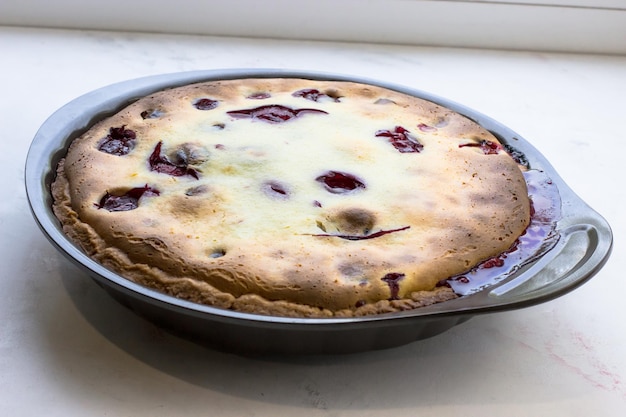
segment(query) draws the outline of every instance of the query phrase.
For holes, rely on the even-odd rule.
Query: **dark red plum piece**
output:
[[[433,126],[428,125],[423,123],[421,123],[417,125],[418,129],[423,132],[434,132],[438,130],[438,128]]]
[[[365,235],[359,235],[337,234],[318,234],[312,235],[318,237],[335,237],[347,240],[355,241],[360,240],[366,240],[380,237],[391,233],[398,232],[409,229],[411,226],[406,226],[399,228],[395,229],[383,230],[369,234]]]
[[[206,110],[211,110],[217,107],[219,103],[218,101],[210,99],[211,98],[203,98],[196,100],[193,104],[196,109],[205,111]]]
[[[527,158],[524,153],[507,144],[502,145],[498,143],[487,140],[480,140],[482,141],[471,143],[463,144],[459,145],[460,148],[465,147],[478,147],[482,150],[485,155],[497,154],[502,150],[506,152],[515,162],[529,169],[529,162]]]
[[[301,97],[308,100],[312,101],[317,102],[321,100],[331,100],[335,102],[340,102],[339,97],[333,94],[332,95],[323,93],[316,89],[304,89],[296,91],[292,95],[295,97]]]
[[[139,205],[140,198],[144,196],[157,196],[160,194],[158,190],[146,185],[143,187],[132,188],[125,193],[120,195],[114,195],[107,192],[96,205],[100,209],[105,209],[111,212],[122,211],[128,211],[136,209]]]
[[[514,159],[514,161],[523,166],[527,168],[530,168],[530,164],[525,154],[517,149],[507,144],[503,144],[504,148],[509,155]]]
[[[316,181],[324,185],[327,190],[328,191],[335,194],[341,194],[351,192],[357,190],[366,188],[364,183],[351,174],[334,171],[330,171],[316,178]]]
[[[269,196],[273,198],[284,199],[282,200],[289,198],[290,192],[287,186],[283,184],[276,181],[271,181],[263,184],[263,191]]]
[[[375,137],[387,137],[389,142],[393,145],[395,149],[402,153],[419,153],[423,148],[423,146],[408,130],[401,126],[396,126],[393,131],[387,130],[380,130],[376,132]]]
[[[456,277],[450,279],[450,280],[466,284],[470,283],[470,279],[465,276],[458,276]],[[446,281],[448,280],[443,280],[438,283],[438,286],[450,286],[450,284]]]
[[[112,127],[109,129],[109,133],[103,141],[99,144],[98,150],[102,152],[117,156],[122,156],[128,154],[134,147],[136,137],[136,133],[130,129],[126,129],[124,125],[120,127]]]
[[[389,300],[397,300],[399,297],[399,281],[405,277],[405,273],[388,273],[380,280],[386,282],[389,287],[391,295]]]
[[[487,140],[480,140],[482,141],[464,144],[460,144],[458,148],[467,147],[479,147],[485,155],[496,154],[504,148],[500,144]]]
[[[327,112],[316,109],[309,109],[305,108],[301,109],[294,109],[280,105],[267,105],[254,108],[237,110],[227,112],[227,114],[234,118],[241,119],[250,118],[250,119],[263,121],[269,123],[280,123],[285,122],[305,114],[310,113],[327,114]]]
[[[162,142],[159,142],[152,153],[149,158],[149,163],[151,170],[173,176],[185,176],[187,175],[197,179],[199,178],[198,173],[195,169],[187,167],[187,164],[175,164],[168,159],[168,158],[161,154]]]

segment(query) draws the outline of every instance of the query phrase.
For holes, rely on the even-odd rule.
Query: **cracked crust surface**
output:
[[[116,114],[96,124],[71,144],[52,185],[55,212],[69,237],[100,263],[133,281],[190,301],[246,312],[286,316],[350,316],[411,309],[456,297],[453,291],[437,284],[509,249],[529,224],[530,208],[524,177],[517,163],[503,150],[486,154],[479,143],[499,144],[493,135],[465,117],[427,101],[379,87],[355,83],[290,79],[247,79],[201,83],[170,89],[140,99]],[[283,123],[268,123],[260,119],[239,117],[234,112],[273,104],[306,111]],[[109,211],[102,206],[104,195],[121,195],[133,188],[148,186],[157,193],[144,193],[131,211]],[[128,154],[116,155],[99,150],[113,127],[132,130],[135,135]],[[393,132],[398,125],[423,147],[417,152],[400,152],[381,131]],[[197,174],[175,176],[156,169],[149,162],[159,142],[162,158]],[[350,174],[364,185],[353,189],[333,188],[319,179],[330,172]],[[325,93],[315,101],[292,94],[305,88]],[[199,111],[193,103],[208,98],[216,103],[214,108]]]

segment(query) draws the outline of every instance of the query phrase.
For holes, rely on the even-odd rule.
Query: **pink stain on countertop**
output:
[[[555,314],[550,314],[550,326],[553,330],[550,337],[544,340],[543,349],[534,346],[524,340],[518,340],[524,347],[548,356],[552,360],[582,378],[594,387],[605,391],[617,393],[626,399],[626,390],[619,375],[611,370],[610,366],[603,362],[595,348],[596,343],[583,332],[572,328],[561,322]],[[525,325],[518,330],[523,339],[529,340],[531,330]]]

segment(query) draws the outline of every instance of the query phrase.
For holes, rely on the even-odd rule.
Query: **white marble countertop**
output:
[[[626,222],[622,214],[626,201],[626,189],[623,185],[626,131],[626,57],[358,44],[52,30],[0,27],[0,71],[3,81],[0,98],[0,160],[3,175],[0,205],[0,243],[2,300],[0,307],[0,414],[8,416],[64,416],[328,416],[622,416],[626,408],[626,282],[621,274],[626,267],[621,238],[626,234]],[[29,211],[24,188],[24,162],[31,139],[47,117],[66,102],[93,89],[122,80],[154,74],[189,70],[234,67],[266,67],[332,71],[386,80],[435,93],[474,108],[511,127],[536,146],[578,194],[610,222],[616,239],[612,258],[591,281],[559,299],[522,310],[477,317],[434,338],[387,350],[345,356],[257,359],[213,351],[166,333],[117,304],[57,252],[38,229]]]

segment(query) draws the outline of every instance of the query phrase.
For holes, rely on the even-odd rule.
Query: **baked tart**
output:
[[[512,249],[531,221],[531,204],[525,179],[523,157],[475,122],[447,108],[407,94],[369,84],[289,78],[248,78],[197,83],[164,90],[138,99],[115,114],[96,123],[73,142],[59,164],[52,188],[54,213],[62,223],[64,232],[93,259],[132,281],[185,300],[243,312],[290,317],[338,317],[375,314],[412,309],[458,297],[444,282]]]

